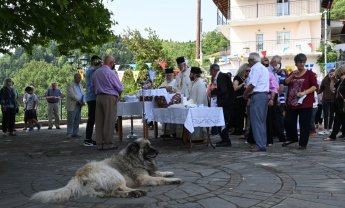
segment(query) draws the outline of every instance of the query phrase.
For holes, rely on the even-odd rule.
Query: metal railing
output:
[[[37,116],[38,120],[47,120],[48,118],[47,105],[48,107],[45,97],[39,97],[39,102],[37,112]],[[22,97],[18,97],[17,101],[19,105],[19,113],[16,114],[16,122],[19,122],[24,120],[24,106]],[[66,99],[64,98],[60,100],[60,119],[67,119]],[[88,111],[87,109],[87,105],[85,105],[82,109],[81,114],[81,118],[87,118]],[[0,118],[2,122],[2,113],[0,110]]]
[[[261,42],[252,41],[240,42],[232,42],[231,45],[231,54],[241,54],[251,52],[257,52],[266,51],[271,54],[294,53],[299,53],[303,52],[305,53],[316,52],[320,45],[320,43],[321,39],[317,38],[318,39],[287,39],[283,41],[273,40],[269,40]]]
[[[320,13],[320,2],[316,0],[303,0],[299,1],[291,1],[284,3],[273,3],[259,4],[242,6],[234,7],[230,7],[230,20],[240,20],[245,19],[262,18],[266,17],[289,16],[300,16],[308,14],[316,13]]]

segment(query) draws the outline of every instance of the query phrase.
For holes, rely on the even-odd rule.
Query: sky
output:
[[[116,34],[122,34],[124,30],[131,29],[137,29],[145,36],[144,28],[149,28],[153,29],[161,39],[177,41],[192,41],[196,40],[196,14],[197,0],[115,0],[111,1],[109,0],[104,2],[108,9],[113,12],[113,19],[119,23],[113,28]],[[217,9],[212,0],[201,0],[201,17],[203,20],[202,31],[205,32],[215,30],[217,26]]]

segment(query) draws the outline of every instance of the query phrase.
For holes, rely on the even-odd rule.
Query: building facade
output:
[[[213,0],[219,10],[218,15],[219,30],[229,39],[231,43],[230,48],[229,61],[223,65],[223,68],[227,68],[232,71],[237,69],[241,62],[246,61],[247,57],[250,52],[257,52],[269,58],[275,55],[279,55],[283,57],[282,63],[283,67],[294,67],[293,59],[296,54],[303,53],[307,55],[308,59],[307,63],[309,68],[320,75],[320,67],[316,62],[318,57],[322,53],[317,51],[321,42],[321,23],[322,14],[320,11],[320,0],[221,0]]]

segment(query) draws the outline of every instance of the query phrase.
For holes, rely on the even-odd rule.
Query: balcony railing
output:
[[[243,54],[251,52],[256,52],[267,51],[268,54],[279,54],[290,53],[288,54],[295,53],[309,53],[316,52],[320,45],[321,39],[288,39],[284,40],[279,40],[281,41],[273,40],[269,40],[261,42],[252,41],[242,42],[231,42],[231,55],[238,54]]]
[[[299,16],[308,14],[319,13],[320,11],[320,1],[316,0],[302,0],[300,1],[291,1],[284,3],[275,3],[259,4],[243,6],[235,7],[230,7],[230,20],[237,20],[261,18],[269,17],[286,16]]]

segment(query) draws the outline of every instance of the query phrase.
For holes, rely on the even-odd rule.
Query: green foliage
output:
[[[153,85],[158,87],[162,81],[161,79],[163,72],[162,68],[157,64],[158,61],[163,60],[167,60],[167,56],[163,49],[162,41],[159,38],[155,31],[154,31],[149,28],[144,30],[149,34],[145,39],[138,30],[127,30],[124,36],[124,41],[127,45],[129,49],[133,54],[135,63],[137,64],[136,70],[140,70],[137,82],[137,89],[140,89],[140,83],[145,80],[145,81],[149,79],[149,75],[148,73],[149,69],[146,63],[152,63],[151,69],[156,71],[156,76]]]
[[[116,36],[116,38],[112,41],[102,45],[102,46],[94,48],[94,52],[100,56],[104,57],[106,55],[113,55],[117,64],[121,64],[119,65],[133,63],[134,59],[132,51],[130,51],[128,47],[124,42],[122,37],[120,36]]]
[[[32,61],[24,65],[23,69],[16,73],[13,79],[17,89],[22,96],[24,93],[24,88],[27,86],[32,86],[35,88],[35,92],[38,96],[43,97],[46,90],[52,82],[56,82],[61,90],[64,92],[67,86],[67,83],[73,80],[73,76],[76,71],[68,65],[63,66],[65,67],[59,68],[43,61]]]
[[[332,7],[331,12],[331,19],[338,20],[344,20],[345,18],[345,0],[335,0]]]
[[[339,55],[338,55],[337,51],[332,50],[332,46],[331,45],[327,45],[327,62],[334,62],[338,61],[338,59]],[[321,44],[318,50],[320,52],[322,52],[322,55],[319,56],[317,60],[317,62],[321,67],[321,72],[324,72],[324,64],[325,60],[324,51],[324,43],[321,43]]]
[[[52,40],[57,41],[57,50],[62,54],[66,54],[73,49],[79,49],[82,51],[90,51],[96,45],[108,42],[113,35],[110,27],[116,23],[111,20],[111,12],[105,8],[101,0],[69,1],[45,1],[41,0],[25,1],[3,0],[0,4],[0,53],[9,53],[11,48],[16,48],[20,46],[30,53],[32,53],[34,45],[47,45]]]
[[[134,78],[132,70],[129,68],[125,70],[123,77],[122,82],[124,86],[124,91],[121,93],[124,95],[128,95],[126,94],[133,95],[137,92],[138,88],[136,83],[134,82]]]
[[[230,42],[222,33],[215,30],[205,33],[203,33],[202,38],[202,50],[204,55],[209,55],[218,52],[224,48],[229,46]]]

